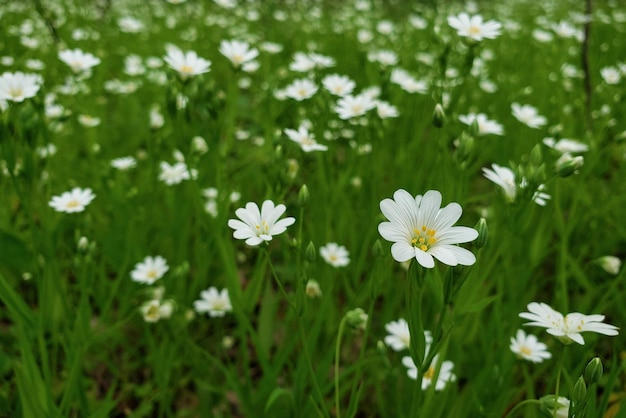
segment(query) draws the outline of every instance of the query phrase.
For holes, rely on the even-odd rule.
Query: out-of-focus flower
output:
[[[365,115],[370,110],[376,107],[376,101],[365,95],[361,94],[356,96],[347,95],[340,98],[334,110],[338,115],[340,119],[346,120]]]
[[[235,40],[229,41],[224,39],[220,44],[219,50],[225,57],[229,59],[235,68],[239,67],[254,60],[259,55],[259,51],[255,48],[250,48],[250,45],[246,42]]]
[[[538,129],[546,124],[547,122],[546,118],[540,115],[535,107],[528,105],[521,105],[517,103],[511,104],[513,116],[521,122],[532,128]]]
[[[139,309],[145,321],[151,323],[155,323],[162,319],[166,319],[170,318],[174,310],[175,305],[173,301],[169,300],[163,301],[159,299],[154,299],[148,301],[141,305]]]
[[[350,263],[349,254],[348,250],[345,247],[333,242],[330,242],[324,246],[320,247],[319,251],[323,259],[329,264],[334,267],[342,267],[346,266]]]
[[[237,239],[244,239],[247,245],[256,246],[264,242],[271,241],[274,236],[285,232],[286,228],[296,222],[294,217],[289,217],[279,220],[286,210],[286,206],[282,204],[276,205],[270,200],[265,200],[260,210],[257,204],[253,202],[247,203],[245,207],[237,209],[235,213],[239,219],[229,219],[228,226],[234,230],[233,237]]]
[[[578,141],[566,138],[563,138],[557,141],[553,138],[544,138],[543,143],[547,146],[554,149],[563,154],[566,153],[574,154],[581,153],[588,151],[588,146],[585,144]]]
[[[317,92],[318,88],[312,80],[308,79],[297,79],[285,88],[284,96],[291,98],[295,100],[300,101],[307,99],[311,97]]]
[[[287,129],[283,130],[287,136],[290,140],[295,142],[299,144],[301,148],[304,152],[321,151],[325,151],[328,149],[327,146],[320,144],[315,141],[313,134],[309,132],[305,125],[300,125],[299,130]]]
[[[75,49],[73,50],[64,50],[60,51],[58,55],[60,59],[70,67],[72,71],[76,73],[85,72],[97,65],[102,61],[91,53],[86,53],[79,49]]]
[[[451,203],[441,209],[442,196],[440,192],[433,190],[428,191],[423,195],[412,197],[407,191],[400,189],[394,193],[394,199],[384,199],[380,204],[381,211],[389,221],[379,224],[378,229],[383,238],[393,243],[391,250],[393,258],[399,262],[404,262],[415,258],[421,266],[432,269],[435,265],[434,258],[445,264],[452,266],[461,265],[473,265],[477,259],[470,251],[455,245],[472,241],[478,237],[478,232],[472,228],[460,226],[452,226],[461,218],[462,208],[458,203]]]
[[[200,293],[200,299],[194,301],[194,308],[197,313],[206,313],[211,317],[223,317],[227,313],[232,311],[232,307],[229,295],[228,289],[224,289],[219,291],[214,287],[210,287],[209,289],[205,290]]]
[[[435,390],[439,391],[443,390],[448,382],[452,382],[456,380],[456,377],[453,372],[454,364],[450,361],[443,361],[441,364],[435,385]],[[433,359],[431,365],[422,377],[422,390],[426,390],[433,382],[439,361],[439,355],[436,355]],[[403,364],[407,369],[407,373],[410,378],[416,380],[418,375],[418,370],[413,360],[410,356],[406,356],[401,359]]]
[[[470,113],[466,115],[460,115],[459,120],[466,125],[470,126],[476,123],[478,130],[477,135],[483,135],[492,134],[500,136],[504,134],[503,126],[497,122],[492,120],[489,120],[485,114],[481,113],[476,114],[474,113]]]
[[[618,257],[612,256],[602,256],[597,261],[602,269],[606,271],[606,272],[610,274],[615,275],[619,274],[621,268],[622,262]]]
[[[136,160],[134,157],[130,156],[125,156],[127,157],[122,157],[111,160],[111,165],[112,167],[122,171],[125,171],[133,168],[136,167]]]
[[[159,180],[163,181],[168,185],[173,185],[178,184],[185,180],[194,179],[197,177],[197,170],[188,168],[185,162],[181,161],[177,161],[173,166],[166,162],[161,162],[160,167],[161,171],[159,175]]]
[[[483,17],[480,15],[473,15],[471,16],[464,12],[463,12],[456,16],[449,16],[447,20],[449,25],[453,28],[456,29],[459,36],[471,39],[473,41],[478,42],[484,39],[493,39],[500,35],[501,24],[498,22],[493,20],[483,21]]]
[[[60,196],[53,196],[48,204],[58,212],[73,213],[84,211],[86,207],[95,197],[95,196],[90,188],[83,189],[76,187],[70,191],[62,193]]]
[[[164,258],[160,256],[146,256],[142,262],[136,264],[134,269],[131,272],[131,279],[136,282],[150,285],[163,277],[165,273],[169,270],[169,266]]]
[[[556,337],[564,344],[570,344],[574,342],[584,346],[584,340],[581,334],[583,332],[594,332],[610,336],[618,335],[618,328],[609,324],[603,323],[604,315],[586,315],[576,312],[563,315],[544,303],[531,302],[527,305],[528,312],[519,313],[520,317],[532,321],[524,325],[541,327],[545,328],[548,333]]]
[[[44,80],[38,74],[29,74],[21,72],[9,73],[11,72],[5,72],[0,77],[0,100],[4,100],[16,102],[21,102],[29,98],[34,97],[39,90]]]
[[[348,77],[343,75],[333,74],[325,76],[322,80],[322,84],[327,91],[334,95],[342,97],[346,95],[351,94],[356,85],[355,82]]]
[[[190,51],[184,52],[175,46],[169,45],[167,48],[164,60],[169,66],[178,72],[182,79],[186,79],[193,76],[209,72],[212,64],[211,61],[199,57],[195,51]]]
[[[510,348],[512,352],[522,359],[530,361],[534,363],[539,363],[546,359],[551,358],[551,353],[547,350],[547,346],[543,343],[539,342],[536,336],[532,335],[528,335],[522,330],[518,330],[515,337],[511,337],[511,343]]]
[[[621,80],[621,74],[619,70],[617,68],[613,67],[605,67],[600,70],[600,72],[602,77],[606,84],[618,84]]]

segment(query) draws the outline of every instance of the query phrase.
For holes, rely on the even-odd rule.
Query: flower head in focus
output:
[[[404,262],[415,258],[420,265],[427,268],[433,268],[435,264],[434,258],[450,266],[475,264],[476,257],[469,251],[456,245],[472,241],[478,237],[478,232],[472,228],[460,226],[452,226],[461,218],[462,208],[458,203],[451,203],[441,209],[442,196],[440,192],[433,190],[428,191],[422,196],[412,197],[407,191],[400,189],[394,193],[394,199],[384,199],[380,204],[381,211],[389,221],[379,224],[378,229],[383,238],[393,243],[391,250],[393,258],[399,262]]]
[[[83,211],[86,207],[95,197],[95,196],[90,188],[83,189],[76,187],[70,191],[62,193],[60,196],[53,196],[48,204],[58,212],[74,213]]]
[[[522,359],[530,361],[534,363],[539,363],[546,359],[551,358],[551,353],[547,350],[547,346],[543,343],[539,342],[536,336],[532,335],[528,335],[522,330],[518,330],[516,336],[511,338],[511,343],[510,348],[512,352]]]
[[[286,206],[282,204],[276,205],[270,200],[265,200],[262,205],[260,211],[257,204],[253,202],[248,202],[245,207],[237,209],[235,213],[239,219],[229,219],[228,226],[234,230],[233,237],[237,239],[244,239],[247,245],[256,246],[264,242],[271,241],[273,236],[283,233],[287,227],[295,223],[295,218],[291,217],[284,218],[279,220],[286,210]]]
[[[603,323],[604,315],[586,315],[576,312],[563,315],[544,303],[531,302],[527,305],[528,312],[519,313],[519,317],[532,321],[524,325],[541,327],[545,328],[548,333],[556,337],[564,344],[570,344],[574,342],[584,346],[584,340],[581,334],[583,332],[594,332],[610,336],[618,335],[618,328],[609,324]]]

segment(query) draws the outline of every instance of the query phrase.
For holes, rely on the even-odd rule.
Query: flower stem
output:
[[[560,381],[562,365],[564,353],[564,346],[559,351],[558,355],[557,364],[556,369],[557,367],[557,374],[555,391],[555,395],[553,413],[553,417],[555,418],[557,417],[558,405],[559,392],[560,386]]]
[[[528,399],[519,403],[506,414],[503,418],[508,418],[506,417],[513,416],[511,414],[522,407],[526,405],[530,405],[533,404],[537,405],[541,405],[540,401],[536,399]]]
[[[334,377],[335,389],[335,399],[336,417],[340,418],[340,405],[339,376],[339,370],[340,354],[341,340],[344,330],[347,316],[344,316],[340,323],[336,342],[335,353]]]

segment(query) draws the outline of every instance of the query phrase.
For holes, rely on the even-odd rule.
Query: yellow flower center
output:
[[[520,349],[520,352],[523,354],[528,356],[531,355],[532,352],[531,349],[526,346],[522,346]]]
[[[182,65],[178,71],[182,73],[188,75],[192,74],[194,70],[193,69],[191,66],[187,65]]]
[[[12,87],[14,88],[9,88],[8,92],[10,96],[14,98],[18,98],[22,96],[23,95],[23,91],[21,88],[17,87]]]
[[[414,235],[411,240],[411,244],[415,247],[425,252],[433,246],[437,241],[436,235],[436,231],[432,229],[428,229],[424,224],[421,228],[421,230],[416,228],[413,231]]]
[[[150,269],[146,274],[147,277],[151,279],[155,279],[156,278],[158,274],[156,270],[154,269]]]
[[[482,32],[481,31],[480,27],[476,26],[470,26],[469,30],[468,31],[470,35],[478,35]]]
[[[238,65],[242,63],[244,59],[244,57],[240,54],[234,54],[232,58],[232,62],[236,65]]]
[[[266,221],[264,220],[262,220],[261,225],[255,225],[255,227],[257,234],[261,235],[264,234],[268,234],[269,230],[269,227]]]
[[[424,379],[426,379],[430,380],[434,377],[435,371],[435,369],[432,365],[424,374]]]
[[[69,201],[66,206],[68,208],[74,208],[79,206],[81,204],[77,201],[79,200],[74,199],[74,200]]]

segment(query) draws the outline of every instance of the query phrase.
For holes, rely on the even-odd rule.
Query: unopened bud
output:
[[[445,114],[442,104],[437,103],[434,109],[432,122],[435,127],[440,128],[444,126],[446,117]]]
[[[478,248],[483,248],[487,244],[488,238],[488,228],[487,223],[485,218],[480,218],[474,228],[478,231],[478,238],[474,241],[474,245]]]
[[[300,189],[299,193],[298,194],[298,202],[300,206],[305,206],[309,199],[309,193],[308,188],[305,183]]]
[[[569,410],[570,404],[569,399],[559,396],[557,399],[554,394],[550,395],[547,395],[539,399],[541,411],[544,417],[548,417],[567,418]]]
[[[583,156],[572,157],[569,153],[565,153],[556,162],[555,166],[557,173],[560,177],[566,177],[570,176],[583,166],[584,162]]]
[[[588,363],[585,369],[584,373],[584,377],[587,382],[591,385],[599,382],[600,378],[602,377],[603,371],[603,367],[600,358],[595,357]]]
[[[306,253],[305,251],[306,259],[307,261],[311,262],[311,263],[315,261],[316,257],[316,249],[314,244],[310,241],[306,248]]]
[[[533,168],[537,168],[541,166],[543,162],[541,148],[542,147],[538,144],[533,147],[533,148],[530,153],[530,157],[529,162],[531,167]]]
[[[349,327],[355,331],[364,330],[367,324],[368,316],[361,308],[357,308],[350,311],[346,314],[346,320]]]
[[[573,388],[571,399],[574,404],[579,404],[584,402],[586,396],[587,390],[585,382],[582,376],[580,376]]]

